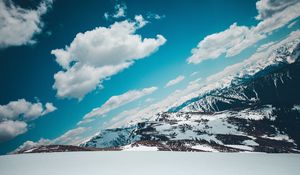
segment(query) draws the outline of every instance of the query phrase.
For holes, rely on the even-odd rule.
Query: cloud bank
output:
[[[24,9],[15,5],[11,0],[6,1],[0,0],[0,48],[5,48],[11,46],[18,46],[22,45],[33,44],[36,42],[33,38],[34,35],[39,33],[42,31],[43,23],[41,20],[41,16],[45,14],[52,5],[52,0],[43,0],[37,8],[36,10],[28,9]]]
[[[181,75],[180,75],[174,79],[169,81],[165,86],[165,87],[169,87],[179,83],[185,79],[185,76]]]
[[[120,95],[110,97],[101,107],[95,108],[90,112],[83,117],[83,121],[80,121],[79,124],[81,124],[86,123],[91,121],[90,119],[95,117],[99,117],[103,116],[111,111],[124,105],[139,99],[147,95],[151,94],[159,88],[156,87],[148,87],[150,88],[145,88],[141,90],[131,90],[127,92]]]
[[[294,0],[259,0],[256,4],[258,15],[255,19],[262,20],[255,26],[250,27],[246,26],[240,26],[236,23],[232,24],[229,28],[224,31],[210,35],[206,36],[203,40],[199,42],[198,46],[191,51],[192,55],[187,59],[187,63],[198,64],[205,60],[211,59],[215,59],[225,53],[225,57],[231,57],[237,55],[247,48],[251,46],[257,42],[265,38],[269,35],[274,31],[286,25],[291,21],[295,19],[300,16],[300,1]]]
[[[142,27],[147,23],[141,15],[136,16],[134,21],[125,20],[120,22],[116,22],[108,27],[98,27],[93,30],[82,33],[78,33],[69,46],[67,46],[63,49],[57,49],[50,51],[56,58],[57,63],[63,68],[54,75],[55,82],[53,88],[57,90],[57,96],[63,98],[76,98],[81,99],[88,93],[100,86],[101,87],[104,80],[118,73],[134,64],[135,61],[146,57],[157,51],[159,47],[165,43],[166,39],[161,35],[157,35],[156,38],[145,38],[143,39],[141,35],[135,34],[136,30]]]
[[[0,105],[0,142],[6,141],[12,139],[17,136],[26,132],[27,132],[27,123],[56,110],[57,108],[51,103],[46,103],[44,106],[41,102],[33,103],[29,102],[24,99],[20,99],[18,100],[9,102],[8,104],[4,105]]]

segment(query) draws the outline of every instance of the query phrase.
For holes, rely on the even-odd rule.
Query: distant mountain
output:
[[[13,153],[15,154],[32,153],[42,153],[59,152],[69,152],[86,151],[116,151],[120,150],[116,148],[115,149],[95,148],[89,148],[77,146],[69,145],[40,145],[42,146],[37,146],[29,149],[21,150]]]
[[[208,86],[213,87],[201,92],[198,97],[189,100],[167,111],[158,113],[147,120],[142,122],[136,122],[126,127],[106,129],[101,131],[98,135],[83,143],[78,147],[74,147],[70,150],[135,150],[190,151],[231,152],[251,152],[300,153],[300,92],[300,40],[296,39],[282,45],[269,54],[269,58],[257,59],[255,63],[247,64],[239,73],[230,75],[218,82],[218,86]],[[55,150],[52,146],[45,147],[39,147],[26,152],[39,152],[45,150]],[[56,147],[58,151],[65,151],[71,149],[66,147]]]
[[[165,112],[157,114],[147,121],[138,123],[128,127],[103,130],[96,136],[80,146],[91,148],[106,148],[117,147],[121,149],[136,149],[140,147],[158,150],[193,151],[210,151],[233,152],[247,151],[264,152],[299,152],[300,147],[300,67],[299,54],[300,48],[299,41],[297,40],[281,46],[273,52],[264,64],[259,64],[260,70],[254,66],[246,70],[231,79],[230,83],[224,86],[209,90],[198,97],[189,100],[184,103]]]
[[[293,118],[286,120],[277,116],[282,110],[272,106],[260,106],[262,107],[246,108],[239,110],[234,110],[210,113],[196,112],[184,112],[170,113],[168,112],[159,114],[151,121],[139,123],[133,127],[127,128],[121,128],[105,130],[98,135],[82,145],[84,147],[95,148],[105,148],[118,147],[121,149],[130,149],[141,146],[145,147],[154,147],[158,150],[189,151],[210,151],[233,152],[246,151],[269,152],[298,152],[298,147],[294,139],[289,136],[289,131],[285,131],[281,124],[285,123],[289,125],[289,120],[298,122],[297,126],[299,126],[299,118]],[[291,109],[287,112],[294,115],[294,117],[299,117],[299,111],[296,105],[295,109]],[[293,128],[296,135],[299,130],[298,128]]]
[[[271,54],[269,59],[264,59],[260,63],[256,63],[260,66],[255,65],[239,72],[239,76],[233,78],[228,86],[214,89],[200,96],[187,101],[181,105],[170,109],[169,112],[186,111],[192,111],[213,112],[236,108],[247,107],[251,107],[259,105],[270,104],[278,105],[283,104],[295,104],[300,102],[300,95],[298,92],[300,86],[299,79],[300,81],[299,61],[300,45],[298,39],[297,42],[293,41],[282,46],[275,50],[273,54]],[[262,70],[261,67],[265,67]],[[256,72],[257,70],[261,71]]]
[[[100,132],[100,134],[94,137],[90,140],[89,141],[82,144],[80,146],[84,147],[95,148],[104,148],[117,147],[121,146],[126,145],[139,140],[138,138],[134,138],[132,134],[132,131],[136,129],[139,125],[135,126],[136,125],[127,128],[123,128],[107,129]]]
[[[275,106],[299,104],[300,102],[300,95],[299,91],[300,87],[300,62],[294,62],[296,63],[285,65],[278,65],[279,70],[274,67],[267,67],[267,70],[260,71],[252,77],[239,84],[232,84],[231,86],[221,89],[216,90],[210,93],[192,100],[194,101],[190,103],[185,103],[184,105],[179,107],[180,111],[191,111],[214,112],[232,109],[235,108],[241,108],[250,107],[268,104],[277,105]],[[268,73],[263,72],[268,70]]]

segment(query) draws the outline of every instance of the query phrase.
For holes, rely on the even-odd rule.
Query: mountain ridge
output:
[[[84,142],[79,145],[82,148],[104,150],[141,150],[164,151],[188,151],[223,152],[256,152],[279,153],[300,153],[300,95],[298,91],[300,88],[300,40],[296,39],[283,45],[276,49],[264,60],[257,62],[258,66],[253,66],[247,70],[244,69],[236,74],[227,77],[225,85],[215,88],[210,89],[202,94],[164,112],[160,112],[152,116],[146,121],[135,122],[128,126],[101,130],[99,134]]]
[[[298,152],[300,143],[299,137],[295,132],[300,131],[295,127],[291,127],[297,130],[293,131],[285,129],[294,123],[300,126],[300,111],[295,110],[300,103],[300,96],[298,92],[300,88],[300,69],[299,54],[300,46],[298,40],[295,41],[284,45],[275,50],[271,55],[275,61],[261,70],[252,75],[245,74],[242,78],[236,77],[232,80],[229,86],[213,89],[205,94],[187,101],[180,105],[165,112],[159,113],[146,121],[138,123],[129,127],[104,130],[97,136],[82,144],[83,147],[123,147],[127,149],[131,146],[139,145],[144,146],[147,142],[152,148],[154,144],[158,150],[163,148],[172,150],[175,144],[181,150],[193,151],[196,146],[198,151],[212,150],[217,151],[235,151],[278,152]],[[282,117],[282,115],[289,115],[293,117]],[[112,137],[113,133],[117,136]],[[106,140],[107,136],[110,140]]]

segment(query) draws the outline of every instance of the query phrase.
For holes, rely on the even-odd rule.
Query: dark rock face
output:
[[[153,121],[140,123],[130,128],[120,128],[117,135],[114,131],[110,130],[113,134],[106,131],[102,132],[101,137],[97,137],[93,138],[82,146],[94,148],[98,148],[121,147],[130,144],[133,146],[139,145],[153,147],[157,147],[157,150],[188,151],[208,151],[206,150],[196,149],[198,145],[208,147],[210,151],[229,152],[249,151],[278,153],[285,152],[290,152],[297,153],[299,148],[296,139],[293,134],[297,134],[298,129],[290,131],[283,129],[290,119],[282,121],[277,115],[277,108],[269,106],[265,106],[262,108],[249,108],[238,111],[226,111],[209,114],[197,113],[187,113],[183,112],[173,113],[162,113]],[[110,137],[114,142],[102,144],[103,142],[102,138]],[[300,113],[297,111],[290,109],[298,118]],[[124,133],[129,133],[126,136],[124,138]],[[294,126],[299,126],[296,122]],[[119,131],[124,129],[124,132]]]
[[[33,147],[33,148],[26,150],[21,150],[17,152],[13,153],[15,154],[30,153],[43,153],[60,152],[66,152],[83,151],[116,151],[119,149],[115,148],[107,149],[93,148],[89,148],[76,146],[70,145],[43,145],[41,146]]]

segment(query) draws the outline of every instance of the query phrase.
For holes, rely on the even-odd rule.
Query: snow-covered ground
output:
[[[164,175],[168,174],[177,175],[199,174],[212,175],[279,175],[285,174],[292,175],[298,175],[300,171],[300,155],[294,154],[275,154],[253,153],[204,153],[172,152],[69,152],[65,153],[51,153],[14,155],[0,156],[0,174],[3,175],[92,175],[96,174],[111,175],[136,175],[134,174],[142,175]]]

